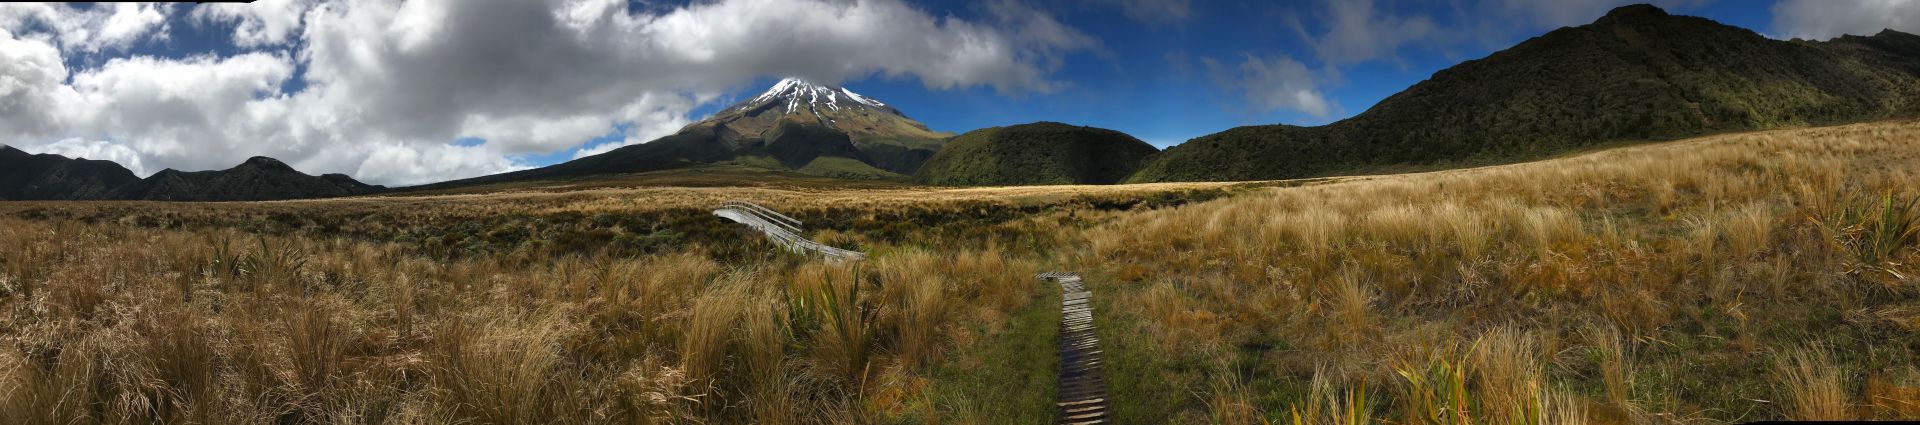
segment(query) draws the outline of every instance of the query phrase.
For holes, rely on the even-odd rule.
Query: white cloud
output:
[[[148,37],[165,38],[168,28],[166,20],[171,10],[169,5],[122,3],[100,4],[84,9],[65,4],[29,3],[0,3],[0,28],[17,30],[30,26],[44,27],[51,30],[58,45],[63,51],[92,53],[104,50],[121,50]]]
[[[572,158],[577,159],[606,152],[629,145],[644,143],[666,136],[691,123],[686,114],[670,113],[664,111],[679,109],[673,108],[653,108],[651,113],[629,112],[625,115],[637,117],[629,127],[625,138],[619,142],[607,143],[586,147],[576,152]],[[667,100],[676,100],[674,97]]]
[[[373,183],[406,185],[524,168],[508,158],[565,151],[621,127],[628,127],[626,145],[669,134],[690,121],[689,111],[757,78],[796,75],[827,83],[872,77],[914,78],[933,89],[986,86],[1007,94],[1054,91],[1064,84],[1049,77],[1069,53],[1098,48],[1095,40],[1037,10],[1004,0],[984,6],[981,20],[937,17],[897,0],[723,0],[635,13],[620,0],[465,1],[445,0],[289,0],[246,5],[203,5],[177,18],[233,26],[232,42],[243,47],[290,45],[291,51],[179,58],[117,57],[94,68],[67,70],[68,55],[117,47],[166,32],[164,6],[120,5],[85,10],[47,5],[0,6],[0,133],[0,143],[30,146],[71,138],[106,139],[135,152],[148,168],[212,169],[229,167],[250,155],[274,156],[310,173],[344,172]],[[487,140],[479,146],[454,146],[447,143],[468,136]]]
[[[397,144],[358,145],[365,158],[350,174],[371,182],[429,182],[443,180],[443,176],[480,175],[490,173],[511,171],[528,168],[523,165],[515,164],[496,154],[482,148],[445,145],[420,146]]]
[[[1774,4],[1772,12],[1774,18],[1773,30],[1778,36],[1819,40],[1829,39],[1847,34],[1860,35],[1873,35],[1885,29],[1890,29],[1910,33],[1920,33],[1920,1],[1902,0],[1809,1],[1804,0],[1784,0]]]
[[[639,143],[645,143],[645,140],[638,140],[630,138],[620,142],[605,143],[584,148],[576,152],[571,158],[577,159],[604,153],[623,147]]]
[[[1216,84],[1230,91],[1240,93],[1248,104],[1263,112],[1286,110],[1300,112],[1316,117],[1325,117],[1334,109],[1318,86],[1315,74],[1300,62],[1286,56],[1263,57],[1249,54],[1238,65],[1228,66],[1210,58],[1201,59]]]
[[[1373,0],[1329,1],[1324,4],[1319,21],[1326,26],[1319,35],[1307,35],[1309,30],[1296,22],[1295,28],[1309,40],[1317,56],[1329,66],[1341,66],[1381,59],[1392,60],[1402,46],[1427,39],[1440,29],[1431,18],[1421,15],[1396,15],[1390,10],[1378,10]]]
[[[273,96],[293,73],[294,65],[288,58],[260,53],[251,53],[221,58],[202,56],[173,60],[148,57],[114,58],[98,69],[86,70],[72,76],[71,83],[53,90],[72,90],[75,95],[62,98],[55,108],[86,134],[95,134],[121,140],[148,157],[150,163],[187,170],[230,167],[248,156],[298,154],[297,145],[284,144],[285,136],[272,134],[282,126],[284,97]],[[69,134],[48,134],[53,137],[65,137]]]
[[[37,154],[42,153],[60,155],[75,158],[83,158],[114,161],[121,164],[137,175],[144,176],[151,174],[145,167],[139,153],[123,145],[106,141],[89,141],[76,138],[70,138],[47,144],[18,147],[24,151]]]
[[[62,85],[68,76],[59,50],[47,40],[19,39],[4,28],[0,28],[0,134],[26,135],[35,136],[49,134],[63,127],[68,118],[57,109],[60,98],[73,96],[72,90]]]
[[[237,46],[250,47],[284,44],[301,29],[304,14],[314,6],[315,0],[261,0],[252,3],[244,4],[221,3],[200,5],[192,10],[192,17],[203,22],[221,22],[235,24],[232,40]]]
[[[1491,49],[1505,48],[1522,38],[1561,27],[1589,24],[1616,7],[1634,3],[1651,3],[1672,11],[1682,11],[1704,4],[1711,0],[1566,0],[1562,1],[1496,0],[1454,2],[1437,11],[1425,5],[1373,0],[1320,0],[1284,20],[1312,50],[1318,73],[1290,56],[1263,57],[1249,54],[1238,66],[1226,67],[1211,59],[1203,59],[1217,83],[1243,92],[1247,103],[1264,112],[1289,109],[1322,118],[1338,107],[1325,99],[1323,87],[1338,83],[1344,69],[1360,64],[1371,62],[1406,64],[1402,55],[1411,49],[1450,53],[1463,46]],[[1436,12],[1451,19],[1435,19]]]
[[[1453,2],[1449,10],[1440,11],[1403,7],[1403,3],[1373,0],[1322,0],[1304,14],[1295,16],[1289,23],[1313,49],[1317,58],[1330,70],[1371,61],[1402,63],[1401,54],[1408,49],[1443,51],[1459,48],[1463,42],[1472,42],[1482,49],[1503,49],[1520,40],[1548,30],[1591,23],[1615,8],[1636,3],[1650,3],[1672,12],[1683,12],[1707,3],[1712,0],[1492,0]],[[1441,12],[1451,19],[1435,19],[1434,12]]]

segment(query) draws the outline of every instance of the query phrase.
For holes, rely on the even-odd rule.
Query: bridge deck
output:
[[[1062,317],[1059,352],[1061,358],[1057,391],[1058,424],[1097,424],[1110,423],[1107,414],[1109,404],[1102,375],[1103,367],[1092,317],[1091,293],[1086,290],[1079,274],[1064,272],[1041,273],[1038,278],[1056,281],[1062,287]]]
[[[837,248],[816,242],[799,235],[801,221],[758,205],[742,201],[726,201],[721,208],[714,210],[713,214],[751,227],[764,233],[771,241],[789,251],[802,254],[820,256],[830,261],[855,261],[864,260],[864,253]]]

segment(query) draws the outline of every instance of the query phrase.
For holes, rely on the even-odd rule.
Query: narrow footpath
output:
[[[1060,360],[1059,379],[1057,388],[1058,424],[1099,424],[1110,423],[1107,414],[1109,404],[1102,374],[1103,368],[1092,316],[1093,309],[1090,303],[1091,294],[1084,286],[1081,278],[1077,273],[1065,272],[1040,273],[1039,278],[1056,282],[1062,287],[1062,319],[1059,350]]]

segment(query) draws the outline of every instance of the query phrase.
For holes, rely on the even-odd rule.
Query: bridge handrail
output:
[[[722,208],[714,211],[714,213],[758,228],[777,245],[789,251],[806,254],[816,254],[831,260],[839,261],[852,260],[864,260],[865,253],[837,248],[816,242],[799,235],[798,228],[789,224],[786,220],[798,221],[759,206],[743,201],[727,201],[722,204]]]
[[[801,221],[766,207],[742,200],[729,200],[722,203],[722,206],[740,209],[753,213],[764,216],[769,219],[768,221],[775,222],[797,230],[804,224]]]
[[[735,210],[786,231],[797,233],[803,232],[796,220],[792,220],[768,209],[750,203],[738,202],[723,203],[722,209]]]

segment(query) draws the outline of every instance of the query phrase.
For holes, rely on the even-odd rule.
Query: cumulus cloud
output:
[[[203,22],[215,22],[234,24],[232,40],[238,46],[251,47],[283,44],[298,33],[303,23],[303,15],[314,6],[316,0],[262,0],[247,4],[221,3],[202,5],[193,9],[190,16]]]
[[[116,30],[112,19],[78,19],[70,15],[108,13],[48,6],[0,8],[0,104],[0,143],[30,146],[76,137],[111,140],[137,153],[146,166],[191,169],[226,168],[250,155],[274,155],[307,172],[344,172],[375,183],[412,184],[525,168],[510,158],[564,151],[623,127],[628,137],[614,147],[669,134],[690,121],[689,111],[760,77],[796,75],[827,83],[870,77],[913,78],[934,89],[986,86],[1007,94],[1054,91],[1064,84],[1050,77],[1067,54],[1098,47],[1096,41],[1046,14],[1011,1],[989,2],[978,20],[934,16],[897,0],[726,0],[632,13],[623,0],[466,1],[444,0],[287,0],[248,5],[204,5],[179,18],[233,27],[232,43],[242,47],[290,45],[292,50],[178,58],[122,57],[90,69],[67,70],[64,59],[76,51],[126,45],[125,37],[89,34],[164,34],[165,20],[142,31]],[[484,138],[484,144],[457,146],[449,143],[462,138]]]
[[[171,10],[169,5],[121,3],[101,4],[84,9],[65,4],[33,3],[0,3],[0,28],[17,29],[33,26],[50,30],[56,43],[65,51],[90,53],[105,50],[123,50],[131,44],[149,37],[165,37],[168,29],[167,18]]]
[[[1305,113],[1315,117],[1326,117],[1332,110],[1332,106],[1318,86],[1318,80],[1314,73],[1300,62],[1284,55],[1265,57],[1248,54],[1237,65],[1228,65],[1211,58],[1201,58],[1202,62],[1217,85],[1230,91],[1240,93],[1248,104],[1263,112],[1271,112],[1283,110]]]
[[[1400,3],[1371,0],[1322,0],[1289,20],[1289,24],[1312,48],[1316,56],[1329,70],[1370,61],[1399,63],[1405,50],[1451,51],[1466,45],[1486,49],[1504,48],[1523,38],[1556,28],[1589,24],[1614,8],[1635,3],[1650,3],[1672,11],[1685,11],[1705,4],[1711,0],[1571,0],[1549,1],[1521,0],[1491,0],[1455,2],[1448,7],[1435,10],[1405,7]],[[1436,19],[1436,14],[1444,15],[1450,19]]]
[[[63,126],[68,117],[54,108],[63,100],[75,96],[71,89],[62,90],[67,74],[60,51],[47,40],[18,39],[9,31],[0,27],[0,130],[1,134],[41,135],[50,133]]]
[[[1325,28],[1317,34],[1309,34],[1310,30],[1298,20],[1294,21],[1294,28],[1308,39],[1316,55],[1329,66],[1342,66],[1380,59],[1390,59],[1404,45],[1429,38],[1439,29],[1432,19],[1423,15],[1399,15],[1377,8],[1373,0],[1327,1],[1315,20],[1324,23]]]
[[[1216,83],[1235,90],[1243,90],[1248,104],[1265,112],[1291,110],[1322,118],[1338,107],[1324,97],[1325,86],[1337,84],[1344,69],[1370,62],[1404,64],[1403,55],[1414,50],[1448,53],[1467,45],[1482,48],[1503,48],[1524,37],[1560,27],[1588,24],[1617,6],[1649,2],[1670,10],[1683,11],[1703,4],[1710,0],[1569,0],[1548,2],[1527,0],[1493,0],[1454,2],[1437,9],[1379,0],[1320,0],[1295,10],[1283,20],[1310,48],[1315,65],[1312,69],[1293,57],[1248,55],[1236,65],[1228,66],[1211,59],[1202,59]]]
[[[19,147],[24,151],[37,154],[42,153],[60,155],[70,157],[112,161],[121,164],[137,175],[145,176],[151,174],[145,167],[139,153],[123,145],[106,141],[90,141],[77,138],[70,138],[46,144]]]
[[[1859,35],[1873,35],[1885,29],[1890,29],[1910,33],[1920,33],[1920,1],[1906,0],[1860,0],[1844,2],[1846,7],[1836,7],[1835,1],[1784,0],[1774,4],[1772,12],[1774,18],[1773,30],[1778,36],[1785,37],[1824,40],[1848,34]]]
[[[530,168],[525,165],[514,163],[486,149],[443,144],[439,145],[415,146],[399,143],[382,143],[364,146],[360,155],[366,158],[350,173],[360,178],[375,182],[429,182],[442,180],[449,175],[471,175],[478,170],[490,172],[504,172]]]

